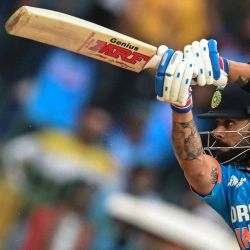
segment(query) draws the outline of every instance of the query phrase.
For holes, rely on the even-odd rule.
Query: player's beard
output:
[[[216,159],[221,163],[228,162],[228,164],[231,163],[233,163],[238,166],[244,166],[248,167],[250,156],[250,151],[243,153],[247,149],[242,149],[235,147],[237,148],[226,150],[228,151],[220,150],[216,150],[215,155]],[[231,146],[229,145],[218,140],[217,139],[216,145],[213,146],[220,147],[227,147]]]

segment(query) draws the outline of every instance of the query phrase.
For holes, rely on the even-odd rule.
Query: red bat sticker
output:
[[[96,52],[100,54],[103,54],[107,56],[112,58],[119,59],[124,62],[127,63],[134,65],[135,64],[142,61],[145,63],[147,63],[150,59],[151,57],[126,48],[121,47],[114,44],[105,42],[100,40],[97,40],[95,45],[89,48],[87,48],[91,51]]]

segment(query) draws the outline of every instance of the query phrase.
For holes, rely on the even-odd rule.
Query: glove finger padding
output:
[[[157,70],[155,78],[155,91],[157,95],[159,98],[163,98],[164,82],[165,76],[165,72],[174,53],[175,52],[171,49],[168,49],[163,55]]]
[[[214,80],[213,84],[216,86],[225,86],[228,82],[228,77],[229,67],[228,62],[225,58],[219,57],[220,72],[220,76],[218,80]]]
[[[211,62],[209,55],[208,41],[206,39],[202,39],[200,42],[200,46],[201,56],[203,61],[205,72],[206,84],[210,85],[213,84],[213,72]]]
[[[187,64],[187,60],[185,57],[179,64],[177,67],[176,71],[174,75],[171,88],[170,97],[170,101],[174,103],[177,102],[178,102],[179,93],[182,80],[185,70]]]
[[[186,45],[184,48],[184,58],[187,58],[189,60],[194,61],[194,67],[193,78],[196,78],[198,75],[198,68],[195,62],[194,55],[193,56],[192,46],[190,45]],[[197,85],[197,82],[194,84]]]
[[[190,85],[194,71],[194,60],[192,59],[183,58],[183,54],[180,50],[175,52],[169,48],[163,55],[155,77],[155,83],[156,87],[157,99],[161,101],[168,102],[174,105],[177,110],[181,110],[180,114],[190,111],[192,104],[191,97],[189,89],[190,89]],[[188,100],[188,107],[186,106]]]
[[[189,91],[192,78],[194,65],[193,65],[192,61],[188,60],[187,59],[187,64],[185,68],[184,74],[182,79],[179,91],[178,100],[178,105],[183,106],[185,106],[187,101],[189,97],[190,91]]]
[[[164,54],[168,49],[169,48],[165,45],[163,45],[159,46],[159,48],[157,50],[157,57],[158,55],[161,59],[162,58]]]
[[[228,71],[229,73],[228,65],[228,61],[225,59],[220,57],[218,52],[216,40],[212,39],[211,38],[208,42],[205,38],[200,41],[201,42],[195,41],[190,45],[185,46],[184,51],[184,57],[190,59],[194,59],[195,61],[194,73],[193,78],[192,85],[198,85],[202,86],[206,85],[210,85],[212,84],[217,86],[226,85],[228,81]]]
[[[198,69],[197,84],[201,86],[204,86],[206,84],[205,71],[204,65],[203,62],[201,55],[200,44],[198,41],[194,41],[192,44],[192,48],[193,54],[195,61],[196,65]]]
[[[228,61],[224,58],[220,57],[218,52],[216,40],[212,39],[208,40],[209,55],[211,62],[213,74],[213,78],[214,78],[213,84],[217,86],[222,86],[227,84],[228,80],[228,74],[229,70],[228,65]]]
[[[213,75],[214,80],[218,80],[220,77],[221,72],[220,71],[219,56],[217,48],[217,44],[216,40],[212,39],[211,38],[208,42],[209,54],[211,62],[212,67]]]
[[[182,60],[183,58],[183,53],[180,51],[176,51],[173,55],[165,72],[164,84],[163,93],[163,99],[167,101],[171,102],[171,100],[170,95],[173,84],[173,81],[175,77],[175,73],[178,66]]]

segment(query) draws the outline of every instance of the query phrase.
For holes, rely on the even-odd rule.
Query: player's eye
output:
[[[228,129],[229,129],[233,126],[234,122],[231,120],[226,120],[224,123],[225,128]]]

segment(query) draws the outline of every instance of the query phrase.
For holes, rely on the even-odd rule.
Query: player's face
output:
[[[226,147],[232,147],[237,145],[239,146],[243,146],[247,144],[247,140],[243,140],[244,137],[249,135],[249,126],[250,128],[249,120],[241,119],[217,119],[216,121],[217,125],[216,129],[213,131],[213,135],[214,135],[221,145],[222,147],[219,151],[226,152],[231,150],[227,148],[223,148],[223,146]]]

